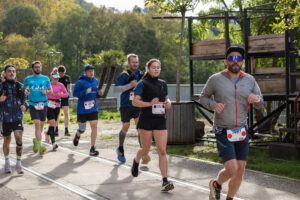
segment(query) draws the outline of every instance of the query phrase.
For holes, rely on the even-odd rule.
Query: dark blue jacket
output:
[[[16,122],[22,122],[23,118],[23,114],[20,108],[23,104],[26,108],[26,99],[24,87],[21,83],[14,81],[10,81],[6,80],[8,81],[3,82],[1,87],[2,89],[2,93],[6,96],[7,96],[6,100],[2,103],[2,106],[3,122],[9,123]]]
[[[124,70],[119,76],[116,81],[115,86],[119,86],[128,84],[129,83],[133,80],[139,81],[143,75],[143,72],[139,70],[135,71],[137,72],[132,73],[128,70]],[[132,105],[132,101],[128,98],[130,97],[130,92],[131,92],[135,89],[133,88],[130,89],[121,93],[121,99],[120,106],[123,107],[135,107]]]
[[[98,92],[98,80],[95,78],[91,79],[87,77],[85,76],[87,75],[82,74],[79,79],[75,84],[73,94],[74,97],[78,97],[77,114],[86,114],[96,112],[98,112],[98,108],[96,98],[99,97]],[[86,110],[85,104],[89,103],[87,102],[94,102],[94,107],[87,109]],[[92,88],[92,92],[88,94],[86,92],[88,88]]]

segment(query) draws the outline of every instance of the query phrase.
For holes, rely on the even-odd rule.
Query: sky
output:
[[[144,0],[86,0],[87,2],[91,2],[96,6],[100,6],[104,5],[107,7],[113,7],[121,11],[123,11],[127,10],[131,11],[134,7],[136,5],[142,8],[144,8]],[[187,16],[196,16],[199,11],[202,10],[207,10],[211,5],[212,4],[204,5],[199,4],[195,10],[194,13],[190,12],[187,13]],[[232,0],[224,0],[227,2],[232,2]]]

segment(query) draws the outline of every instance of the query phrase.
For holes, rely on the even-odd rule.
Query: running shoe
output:
[[[45,146],[40,146],[39,153],[40,155],[44,155],[44,154],[47,150]]]
[[[52,150],[55,151],[57,151],[55,150],[59,147],[58,146],[56,143],[52,145]]]
[[[17,173],[20,174],[24,174],[24,172],[21,164],[17,165],[19,164],[16,165]]]
[[[78,137],[76,133],[74,138],[73,141],[74,146],[78,146],[79,141],[80,137],[79,135]]]
[[[131,171],[133,177],[137,177],[138,176],[139,168],[138,170],[139,164],[138,162],[137,164],[134,157],[132,166]]]
[[[38,143],[34,137],[33,139],[33,152],[36,153],[38,152]]]
[[[10,162],[5,161],[7,162],[5,162],[4,170],[6,174],[11,173],[11,171]]]
[[[164,182],[162,186],[161,192],[167,192],[174,189],[174,186],[172,182],[168,181],[166,182]]]
[[[142,160],[142,164],[148,164],[151,160],[150,156],[148,154],[144,156],[143,156]]]
[[[90,156],[98,156],[99,155],[99,151],[98,151],[95,149],[90,149]]]
[[[217,184],[217,181],[212,179],[211,181],[210,179],[209,186],[210,191],[209,200],[220,200],[220,196],[221,190],[222,189],[220,185]]]
[[[117,154],[117,157],[119,161],[124,163],[125,161],[126,163],[126,160],[124,152],[125,151],[121,152],[119,146],[116,150]]]

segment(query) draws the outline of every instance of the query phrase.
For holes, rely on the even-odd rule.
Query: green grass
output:
[[[120,113],[117,111],[100,111],[98,114],[99,120],[103,120],[107,121],[114,120],[112,121],[119,120],[120,120]],[[76,123],[77,123],[77,116],[76,109],[72,109],[74,108],[71,106],[69,108],[69,123],[73,124]],[[24,113],[24,123],[27,124],[33,124],[33,122],[31,119],[30,115],[29,110],[26,110]],[[64,123],[64,117],[62,109],[60,115],[59,123]]]
[[[259,171],[277,175],[284,176],[297,179],[300,179],[300,161],[296,160],[281,160],[275,159],[270,157],[268,150],[250,148],[249,154],[248,161],[246,168]],[[197,146],[171,145],[173,146],[168,146],[167,151],[168,154],[173,154],[206,160],[211,161],[222,163],[221,159],[218,155],[217,149],[215,147],[201,146]]]
[[[100,111],[98,114],[99,120],[120,120],[120,112],[116,111]]]
[[[105,136],[101,136],[100,140],[101,138],[101,140],[112,139],[114,137],[110,135],[103,135]]]
[[[33,120],[32,122],[30,115],[29,110],[26,110],[23,114],[24,125],[25,124],[33,124]]]

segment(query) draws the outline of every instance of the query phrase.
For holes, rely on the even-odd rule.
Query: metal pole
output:
[[[290,57],[290,71],[292,72],[296,72],[296,58],[295,53],[289,53]],[[295,30],[290,30],[290,47],[291,49],[295,49],[294,36],[295,36],[294,31]],[[296,90],[296,76],[291,76],[291,91],[293,94]]]
[[[290,113],[289,96],[289,71],[290,73],[289,67],[290,63],[289,50],[289,31],[286,31],[285,34],[285,60],[286,76],[286,105],[287,103],[286,112],[286,125],[289,129],[290,125],[289,115]],[[287,19],[287,16],[286,17]]]
[[[191,59],[189,59],[189,63],[190,77],[190,99],[191,101],[194,94],[193,79],[193,60]],[[189,45],[189,55],[192,55],[193,51],[192,53],[192,21],[193,21],[190,17],[188,20],[188,29]]]
[[[226,45],[226,49],[230,46],[230,42],[229,27],[229,18],[228,11],[226,11],[225,14],[225,31]]]

